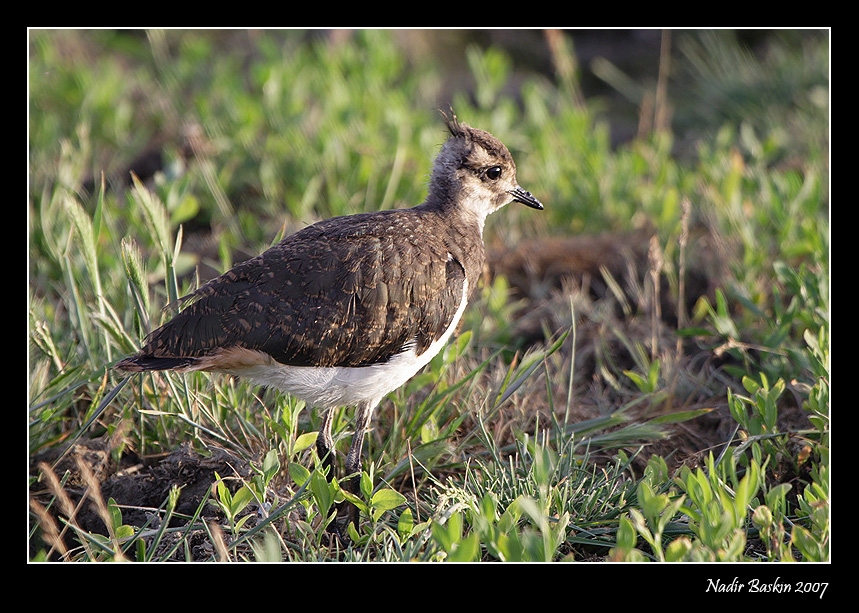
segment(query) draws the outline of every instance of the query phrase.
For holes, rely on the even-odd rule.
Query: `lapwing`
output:
[[[259,255],[232,268],[180,300],[183,308],[176,316],[148,335],[138,353],[119,362],[115,368],[127,372],[171,370],[176,372],[211,371],[247,378],[256,384],[278,388],[325,413],[316,449],[333,477],[335,454],[331,422],[336,407],[356,407],[354,434],[344,463],[347,476],[360,473],[364,437],[376,406],[426,365],[451,338],[483,271],[486,256],[482,235],[486,216],[513,201],[541,211],[543,204],[517,183],[515,163],[507,147],[490,133],[459,122],[454,114],[442,114],[450,135],[434,161],[425,202],[411,208],[370,212],[327,219],[301,229]],[[355,493],[358,480],[353,478],[348,486]],[[352,509],[352,521],[357,523],[357,511]]]

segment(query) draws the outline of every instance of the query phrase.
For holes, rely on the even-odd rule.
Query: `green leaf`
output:
[[[327,517],[330,510],[334,502],[334,496],[331,485],[320,471],[316,470],[310,474],[310,489],[314,499],[320,512],[323,516]]]
[[[338,488],[338,495],[342,497],[342,499],[355,506],[364,514],[368,514],[369,506],[359,497],[346,489]]]
[[[683,560],[693,547],[692,541],[686,537],[679,537],[670,543],[665,549],[665,560],[668,562],[678,562]]]
[[[445,523],[435,521],[432,525],[432,535],[433,539],[439,546],[443,550],[449,554],[452,552],[456,544],[458,544],[462,537],[462,527],[463,521],[461,513],[458,512],[451,515]]]
[[[372,479],[367,471],[362,471],[360,475],[360,490],[365,499],[368,500],[371,498],[373,489]]]
[[[421,443],[426,444],[436,440],[439,434],[438,423],[434,416],[430,415],[421,427],[420,434]]]
[[[290,462],[288,471],[290,476],[297,486],[302,487],[307,481],[311,474],[309,470],[297,462]]]
[[[145,540],[141,538],[136,540],[136,561],[147,561],[146,544]]]
[[[404,540],[410,536],[414,527],[414,518],[411,509],[406,508],[400,515],[397,526],[397,532],[401,540]]]
[[[740,530],[736,530],[731,537],[726,546],[719,554],[719,561],[737,561],[742,560],[743,553],[746,543],[746,535],[744,531]]]
[[[114,499],[111,496],[108,501],[108,510],[111,520],[112,526],[115,530],[122,526],[122,514],[121,510]]]
[[[387,511],[392,510],[406,503],[407,499],[401,494],[392,489],[387,488],[381,489],[374,493],[371,499],[371,506],[379,510]]]
[[[788,492],[792,489],[792,485],[789,483],[781,483],[768,489],[765,496],[766,506],[772,509],[784,510],[785,506],[785,499]],[[809,492],[809,488],[806,488],[805,492]]]
[[[171,222],[175,225],[181,224],[194,218],[197,214],[200,208],[199,201],[195,196],[188,194],[181,200],[176,208],[171,212]]]
[[[631,520],[628,515],[624,514],[620,519],[618,529],[616,535],[616,543],[617,547],[627,551],[635,548],[637,544],[637,535],[636,530]]]
[[[219,501],[228,508],[231,508],[232,495],[217,471],[214,473],[217,481],[216,488]]]
[[[648,387],[648,383],[645,377],[633,371],[628,370],[624,370],[623,374],[633,381],[640,391],[644,393],[651,391]]]
[[[761,390],[761,385],[749,376],[742,376],[742,384],[746,391],[752,394],[756,393],[760,388]]]
[[[703,408],[701,409],[697,409],[685,411],[680,411],[659,416],[649,420],[649,424],[668,424],[684,422],[712,412],[715,408]]]
[[[472,562],[479,559],[480,551],[480,542],[477,534],[473,533],[457,543],[449,553],[447,560],[451,562]]]
[[[240,529],[252,516],[251,514],[247,514],[237,521],[233,529],[236,534]]]
[[[133,537],[135,532],[135,527],[130,525],[123,525],[118,526],[115,530],[116,537],[119,539],[127,539]]]
[[[295,440],[295,444],[293,445],[292,452],[296,454],[309,448],[316,443],[319,432],[309,432],[299,435]]]
[[[760,487],[760,467],[756,462],[752,462],[746,474],[741,480],[735,492],[735,502],[737,509],[738,515],[744,516],[748,506]]]
[[[457,338],[455,342],[456,350],[456,357],[464,355],[467,348],[471,340],[472,336],[472,330],[466,330]]]
[[[265,456],[262,468],[266,484],[270,482],[271,478],[279,472],[280,468],[279,454],[278,454],[277,449],[272,449]]]
[[[794,525],[791,532],[791,543],[800,551],[805,561],[818,562],[823,562],[827,561],[828,555],[828,548],[814,535],[808,530],[798,525]]]

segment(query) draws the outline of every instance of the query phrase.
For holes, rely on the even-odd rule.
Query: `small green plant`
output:
[[[135,536],[136,528],[123,523],[122,511],[113,498],[109,498],[106,505],[106,511],[107,527],[109,536],[89,533],[86,537],[94,547],[96,551],[96,561],[110,560],[115,561],[127,561],[128,541]]]
[[[745,475],[738,481],[735,461],[729,456],[717,469],[712,453],[707,457],[706,472],[701,468],[693,470],[685,467],[674,481],[687,495],[687,500],[681,511],[689,518],[689,527],[713,561],[731,561],[742,558],[746,541],[746,527],[751,503],[761,486],[761,468],[755,460],[751,462]]]
[[[547,510],[531,497],[519,496],[501,513],[494,495],[487,493],[480,501],[471,503],[465,512],[457,510],[448,515],[445,520],[434,521],[432,525],[432,540],[443,554],[438,557],[448,561],[468,562],[481,560],[484,548],[487,555],[500,561],[521,562],[547,562],[555,559],[559,548],[565,540],[570,517],[568,512],[557,518],[549,518]],[[467,536],[464,531],[466,526],[470,529]]]
[[[249,504],[255,499],[254,494],[250,487],[246,484],[241,485],[235,493],[231,493],[224,480],[217,472],[215,472],[216,482],[213,487],[213,501],[224,514],[231,529],[233,535],[237,535],[246,521],[250,519],[253,515],[247,514],[241,515]]]
[[[804,490],[798,501],[798,516],[805,520],[807,528],[801,525],[792,526],[790,543],[799,550],[803,560],[822,562],[829,561],[830,539],[829,471],[826,464],[821,464],[812,476],[813,480]]]
[[[371,462],[369,471],[362,471],[359,480],[359,494],[356,495],[344,489],[339,490],[344,500],[357,507],[360,513],[371,520],[371,524],[375,526],[386,512],[392,511],[406,503],[406,498],[398,492],[388,487],[379,487],[374,489],[373,485],[375,472],[374,466]],[[350,523],[348,528],[350,536],[354,542],[359,543],[366,541],[368,537],[362,538],[355,529],[354,525]]]
[[[711,453],[707,460],[706,470],[699,468],[694,470],[684,467],[673,481],[682,494],[671,491],[657,494],[647,477],[639,482],[637,490],[637,507],[629,509],[628,516],[623,515],[618,529],[617,544],[610,554],[610,558],[619,561],[641,561],[649,557],[658,561],[738,561],[744,558],[750,506],[760,487],[760,467],[753,461],[745,476],[738,480],[735,470],[736,462],[729,457],[718,467]],[[675,529],[683,524],[690,534],[667,540],[667,530],[670,525]],[[636,548],[637,536],[642,537],[649,547],[647,554]],[[729,474],[731,483],[725,482]]]

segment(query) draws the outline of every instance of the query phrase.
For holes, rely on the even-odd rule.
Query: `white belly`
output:
[[[276,388],[305,401],[308,405],[323,409],[367,403],[373,408],[390,392],[400,387],[420,370],[447,344],[463,313],[468,299],[468,284],[466,280],[461,302],[449,326],[438,340],[434,341],[423,353],[417,355],[414,347],[396,355],[386,362],[362,367],[318,367],[292,366],[275,363],[254,365],[228,371],[232,374],[250,379],[258,384]]]

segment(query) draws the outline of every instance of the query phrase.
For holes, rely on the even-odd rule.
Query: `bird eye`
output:
[[[497,180],[502,175],[502,170],[500,166],[489,167],[486,172],[486,176],[491,180]]]

